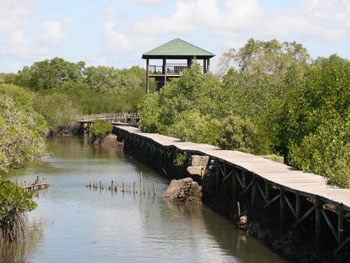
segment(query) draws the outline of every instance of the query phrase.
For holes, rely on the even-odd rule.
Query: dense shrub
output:
[[[304,137],[300,144],[294,143],[290,146],[290,152],[289,156],[290,164],[305,171],[311,172],[322,175],[327,178],[329,183],[345,187],[350,187],[350,123],[337,120],[330,120],[328,124],[319,126],[316,131]]]
[[[24,192],[22,188],[13,184],[12,182],[6,181],[0,179],[0,242],[5,241],[13,241],[21,239],[25,236],[24,226],[25,220],[23,213],[32,210],[36,207],[36,203],[32,199],[32,192]]]
[[[27,161],[38,159],[46,153],[45,149],[44,138],[47,133],[47,124],[43,117],[34,110],[32,96],[23,89],[12,85],[0,85],[0,142],[0,171],[6,171],[10,167],[14,168],[23,167]]]
[[[74,105],[70,97],[65,94],[56,93],[49,95],[38,95],[34,96],[34,104],[35,110],[43,116],[44,116],[50,128],[55,129],[60,125],[72,125],[76,123],[76,116],[80,113],[76,105]]]
[[[207,115],[202,115],[197,111],[186,111],[179,114],[176,119],[174,123],[169,128],[167,134],[174,137],[187,141],[202,143],[213,144],[216,142],[221,126],[219,121],[211,118]]]
[[[112,131],[113,127],[114,126],[110,123],[106,121],[96,121],[91,127],[90,131],[96,136],[104,135]]]
[[[256,126],[249,119],[245,119],[235,115],[231,115],[223,120],[222,125],[217,141],[218,146],[224,149],[236,150],[250,153],[259,154],[265,154],[268,150],[268,146],[262,135],[259,132]]]

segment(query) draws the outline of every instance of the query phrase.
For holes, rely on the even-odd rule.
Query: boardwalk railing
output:
[[[127,122],[127,117],[128,113],[102,113],[104,114],[99,114],[83,115],[77,116],[76,119],[79,122],[94,122],[98,120],[102,121],[115,122]],[[140,115],[139,117],[138,113],[130,113],[131,119],[131,121],[137,123],[140,119]]]

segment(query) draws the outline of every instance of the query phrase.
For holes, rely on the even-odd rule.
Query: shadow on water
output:
[[[167,236],[173,237],[178,235],[180,229],[183,231],[189,231],[192,239],[191,245],[195,246],[199,249],[209,254],[215,250],[220,250],[224,262],[261,263],[279,263],[288,262],[272,251],[256,239],[237,229],[230,221],[214,212],[209,208],[203,205],[189,205],[173,203],[164,200],[165,208],[161,214],[163,218],[161,220],[165,222],[164,227],[170,223],[174,227],[164,230]],[[179,230],[176,226],[176,220],[186,224],[188,227],[181,226]],[[153,219],[152,212],[147,217],[151,222]],[[221,262],[217,258],[214,262]]]

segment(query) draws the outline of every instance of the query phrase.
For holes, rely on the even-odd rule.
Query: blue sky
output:
[[[145,66],[140,56],[145,52],[174,38],[178,37],[203,48],[217,55],[212,64],[214,73],[217,59],[230,48],[241,48],[249,38],[264,40],[276,39],[280,41],[297,41],[305,46],[312,57],[327,56],[335,53],[346,58],[350,58],[350,1],[346,0],[172,0],[8,0],[0,0],[0,72],[15,72],[36,61],[58,57],[75,62],[83,60],[89,65],[102,65],[127,68],[133,65]]]

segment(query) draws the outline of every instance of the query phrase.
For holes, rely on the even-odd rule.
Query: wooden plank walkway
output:
[[[340,189],[340,188],[328,185],[324,178],[315,174],[303,172],[286,165],[269,160],[265,158],[237,151],[223,150],[217,147],[211,145],[188,142],[183,142],[178,139],[158,134],[150,133],[144,133],[137,128],[125,126],[118,126],[119,129],[148,138],[164,146],[173,146],[183,151],[193,151],[202,153],[216,159],[219,159],[256,175],[264,179],[277,185],[281,186],[294,192],[297,191],[307,196],[317,196],[330,203],[343,204],[344,210],[350,211],[350,189]]]

